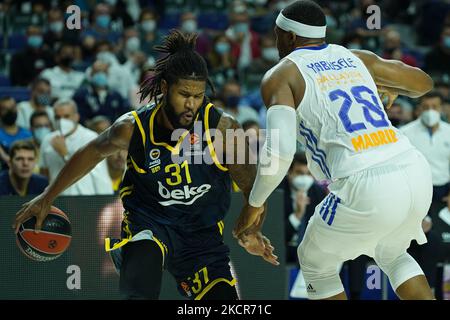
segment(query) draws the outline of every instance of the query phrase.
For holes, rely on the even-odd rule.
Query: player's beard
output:
[[[175,109],[168,99],[166,99],[166,103],[165,108],[164,110],[169,121],[175,130],[181,128],[185,129],[189,129],[191,128],[200,109],[201,108],[198,109],[196,113],[194,113],[191,111],[186,111],[179,114],[176,113]],[[182,125],[181,120],[184,115],[191,113],[192,115],[192,120],[188,123],[183,124]]]

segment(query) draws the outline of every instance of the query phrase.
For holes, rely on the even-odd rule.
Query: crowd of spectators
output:
[[[26,195],[40,192],[54,179],[65,162],[82,144],[94,138],[125,112],[141,107],[150,101],[140,101],[139,84],[149,76],[149,70],[160,56],[154,49],[171,28],[197,33],[197,51],[206,59],[211,79],[216,90],[208,93],[214,104],[236,117],[245,128],[265,128],[265,109],[259,91],[259,85],[265,72],[277,63],[278,55],[273,30],[276,14],[291,2],[287,0],[227,0],[207,1],[185,0],[107,0],[103,1],[87,0],[67,1],[45,0],[28,1],[4,0],[0,5],[0,145],[0,195]],[[421,261],[433,288],[439,275],[435,264],[450,259],[450,47],[450,2],[442,0],[408,0],[402,1],[374,0],[318,1],[326,12],[327,28],[327,42],[343,45],[351,49],[368,49],[387,59],[395,59],[424,70],[434,78],[435,90],[421,99],[399,98],[388,112],[392,124],[401,129],[427,158],[432,168],[434,189],[433,203],[424,225],[430,246],[412,247],[413,254]],[[314,208],[326,195],[326,187],[311,178],[303,156],[299,152],[281,188],[285,193],[285,212],[287,256],[289,263],[296,263],[295,249],[301,239]],[[118,154],[100,164],[90,174],[66,191],[66,195],[111,194],[117,190],[123,168],[126,164],[126,154]],[[80,8],[81,29],[68,29],[65,22],[70,15],[65,9],[74,4]],[[368,9],[372,4],[380,7],[380,29],[368,29],[366,23],[371,14]],[[430,262],[430,251],[435,255],[438,249],[439,261]]]

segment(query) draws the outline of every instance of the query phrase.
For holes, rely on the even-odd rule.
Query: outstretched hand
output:
[[[249,253],[253,255],[260,256],[266,261],[276,266],[279,266],[278,258],[273,252],[274,248],[271,244],[270,240],[259,232],[246,235],[242,235],[238,240],[239,245],[240,245]]]
[[[46,217],[50,211],[51,207],[51,203],[45,198],[43,194],[36,197],[30,201],[24,204],[20,210],[17,213],[14,221],[12,227],[15,231],[17,233],[21,224],[32,216],[36,216],[36,222],[35,229],[37,233],[41,230],[42,224]]]

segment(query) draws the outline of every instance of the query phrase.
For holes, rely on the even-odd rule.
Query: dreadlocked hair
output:
[[[191,33],[183,33],[178,30],[174,29],[165,37],[162,45],[157,45],[153,47],[155,51],[165,54],[165,56],[157,60],[155,67],[149,70],[151,75],[141,83],[139,93],[141,94],[140,99],[141,102],[148,98],[158,103],[158,97],[162,92],[161,87],[161,83],[163,79],[170,85],[175,83],[180,79],[206,81],[214,94],[216,90],[208,76],[208,71],[206,63],[202,56],[194,50],[196,44],[197,34]]]

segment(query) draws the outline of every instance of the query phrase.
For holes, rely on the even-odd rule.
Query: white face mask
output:
[[[438,111],[434,110],[428,110],[423,112],[422,111],[421,117],[420,115],[421,120],[425,126],[429,127],[433,127],[435,125],[440,121],[440,114]]]
[[[141,28],[142,26],[143,31],[148,32],[153,32],[156,28],[156,21],[154,20],[146,20],[141,23]]]
[[[115,55],[111,52],[107,51],[105,51],[97,54],[96,59],[101,61],[109,65],[115,65],[119,64],[117,59]]]
[[[276,62],[279,60],[279,56],[278,49],[275,47],[269,47],[267,48],[263,48],[261,53],[263,58],[268,61],[275,62]]]
[[[35,129],[33,133],[35,138],[39,145],[40,145],[45,137],[46,136],[51,133],[51,132],[50,128],[46,127],[40,127],[36,129]]]
[[[76,124],[74,121],[68,119],[62,118],[56,121],[56,127],[59,132],[64,136],[65,136],[72,132],[73,129],[75,128]]]
[[[193,33],[197,31],[197,22],[194,20],[187,20],[182,23],[182,30],[187,33]]]
[[[132,37],[128,39],[126,43],[126,50],[129,52],[135,52],[139,50],[140,48],[140,39],[137,37]]]
[[[306,194],[312,185],[314,183],[314,179],[312,176],[308,175],[299,175],[295,177],[294,176],[292,183],[295,189],[298,190],[303,190]]]

